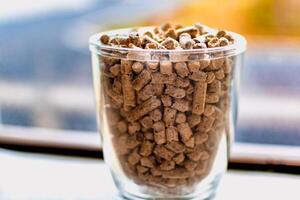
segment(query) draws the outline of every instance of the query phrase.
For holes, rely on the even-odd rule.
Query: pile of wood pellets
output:
[[[226,137],[229,121],[230,88],[234,64],[234,57],[220,57],[216,59],[211,59],[202,52],[198,57],[187,57],[188,61],[174,62],[171,57],[164,56],[155,61],[151,60],[133,60],[129,57],[121,58],[99,55],[102,96],[104,103],[99,109],[105,110],[106,122],[110,128],[109,132],[112,136],[115,151],[124,172],[128,178],[139,184],[169,192],[178,193],[182,192],[181,188],[192,188],[208,175],[214,163],[216,153],[221,137]],[[122,36],[102,35],[99,40],[106,46],[140,49],[182,50],[191,49],[203,49],[227,46],[234,43],[234,38],[225,31],[220,30],[213,33],[209,32],[200,24],[188,27],[166,23],[141,34],[138,30],[132,30],[126,37]]]

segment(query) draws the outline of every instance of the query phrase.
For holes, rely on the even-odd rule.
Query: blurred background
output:
[[[166,21],[188,25],[198,22],[217,28],[230,30],[244,35],[248,42],[248,49],[245,55],[245,62],[241,77],[238,125],[229,165],[229,172],[225,174],[221,195],[225,199],[297,199],[299,195],[299,177],[291,174],[300,174],[300,14],[300,0],[294,0],[117,0],[0,0],[0,178],[0,199],[112,199],[112,195],[116,194],[109,172],[101,160],[101,141],[97,130],[92,80],[91,62],[88,41],[89,36],[97,32],[117,28],[133,26],[158,25]],[[270,173],[269,172],[283,172],[286,174]]]
[[[166,21],[190,25],[196,22],[200,22],[216,28],[225,29],[240,33],[248,39],[248,49],[245,59],[245,65],[242,71],[239,122],[235,140],[239,143],[252,144],[266,144],[292,146],[300,146],[300,68],[300,0],[242,0],[238,1],[230,0],[96,0],[54,0],[50,1],[30,0],[0,0],[0,125],[1,123],[0,135],[7,137],[12,134],[15,140],[21,141],[31,137],[50,141],[66,143],[85,140],[95,142],[98,138],[95,114],[95,107],[92,83],[92,77],[88,39],[93,33],[114,28],[148,25],[156,25]]]

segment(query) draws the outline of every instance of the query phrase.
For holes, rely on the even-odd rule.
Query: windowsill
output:
[[[4,145],[13,145],[29,147],[35,151],[40,152],[39,149],[46,148],[59,150],[59,154],[64,154],[68,151],[72,153],[84,152],[84,155],[88,157],[101,157],[99,153],[101,150],[101,140],[99,134],[93,132],[73,131],[49,129],[27,127],[7,126],[0,127],[0,147]],[[235,142],[231,151],[230,160],[232,163],[245,164],[272,165],[277,166],[300,167],[300,147],[296,146],[272,145],[263,144],[243,143]],[[51,153],[51,151],[47,151],[47,153]],[[53,153],[56,154],[58,150]]]
[[[0,199],[95,199],[116,199],[117,192],[110,175],[108,169],[101,160],[42,155],[36,154],[17,153],[12,151],[0,150],[0,163],[1,167],[0,174]],[[285,175],[273,173],[262,173],[246,171],[236,171],[231,170],[224,176],[217,199],[245,200],[262,199],[282,200],[287,198],[291,199],[295,198],[298,193],[298,186],[300,182],[299,176],[291,175]]]
[[[99,134],[93,132],[81,131],[65,130],[51,129],[31,127],[13,126],[6,125],[0,128],[0,145],[3,144],[21,145],[37,147],[61,148],[64,149],[73,149],[93,151],[101,151],[101,140]]]

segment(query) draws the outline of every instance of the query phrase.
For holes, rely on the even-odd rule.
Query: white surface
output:
[[[57,200],[64,199],[70,200],[75,199],[88,200],[98,199],[105,200],[116,199],[117,193],[107,168],[102,161],[79,158],[75,158],[19,153],[0,149],[0,199],[8,200],[13,199],[28,199],[33,200],[53,199]],[[296,200],[300,199],[300,176],[286,175],[271,173],[241,172],[231,171],[224,176],[218,195],[218,200],[257,200],[264,199],[281,200],[285,199],[290,200]]]

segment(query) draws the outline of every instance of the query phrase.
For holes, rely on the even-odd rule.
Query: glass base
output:
[[[159,197],[158,195],[157,197],[153,196],[151,197],[147,195],[142,195],[141,193],[137,194],[132,193],[128,191],[126,191],[126,188],[119,188],[120,194],[120,196],[116,199],[119,200],[211,200],[215,199],[216,193],[222,174],[218,174],[220,175],[214,176],[214,179],[202,186],[194,192],[190,194],[181,196]]]
[[[215,197],[218,187],[220,181],[222,176],[225,172],[227,167],[227,151],[226,138],[227,137],[223,136],[219,144],[218,150],[215,158],[214,163],[208,175],[202,180],[193,188],[189,187],[184,187],[172,190],[165,191],[154,187],[139,185],[128,179],[120,174],[112,173],[113,179],[120,193],[121,199],[138,200],[210,200],[215,199]]]

